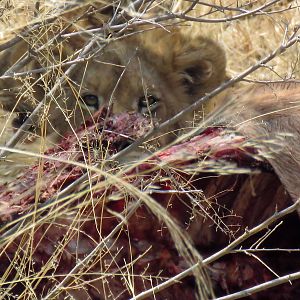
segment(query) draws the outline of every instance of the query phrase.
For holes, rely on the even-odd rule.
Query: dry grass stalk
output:
[[[92,193],[93,173],[108,177],[106,184],[124,185],[124,193],[141,199],[158,218],[164,221],[179,251],[191,267],[178,275],[136,296],[132,299],[142,299],[158,292],[197,270],[198,296],[206,300],[214,294],[207,278],[195,260],[198,259],[203,264],[209,264],[219,257],[227,254],[251,235],[265,228],[287,213],[296,210],[298,202],[242,235],[222,250],[203,260],[176,222],[152,198],[135,187],[122,180],[122,175],[132,169],[132,165],[124,167],[114,174],[110,168],[113,161],[123,158],[145,142],[188,112],[200,109],[201,105],[231,86],[244,79],[248,81],[260,81],[293,80],[299,78],[299,53],[297,43],[299,39],[299,9],[297,1],[222,1],[212,1],[208,2],[187,0],[177,1],[129,1],[115,1],[108,17],[104,16],[104,24],[94,28],[86,28],[85,19],[107,11],[112,2],[100,1],[89,2],[75,1],[49,1],[16,1],[10,0],[2,3],[0,26],[2,43],[0,51],[5,51],[25,41],[27,49],[14,65],[8,65],[6,69],[2,69],[0,80],[18,78],[24,82],[24,90],[19,92],[33,96],[32,88],[30,79],[38,74],[45,85],[46,99],[51,98],[76,71],[77,63],[90,57],[113,40],[132,34],[132,29],[138,32],[143,25],[150,24],[156,27],[180,26],[182,31],[189,35],[202,33],[220,41],[226,50],[228,61],[228,73],[232,78],[204,97],[197,100],[194,104],[154,129],[122,151],[111,156],[104,156],[102,160],[93,166],[89,166],[87,158],[85,166],[87,172],[66,188],[59,191],[47,208],[54,204],[62,204],[44,218],[38,209],[32,213],[30,224],[20,223],[10,232],[3,235],[4,247],[9,245],[19,234],[27,232],[30,240],[29,246],[24,242],[24,251],[18,249],[23,264],[29,267],[22,270],[26,287],[22,297],[36,297],[31,284],[32,277],[38,281],[38,277],[46,274],[59,257],[59,248],[55,253],[47,266],[40,273],[31,275],[32,269],[30,258],[32,254],[33,236],[36,229],[60,216],[64,201],[73,201],[79,197],[75,189],[79,184]],[[16,156],[8,156],[6,161],[2,161],[2,174],[18,172],[20,164],[31,164],[28,153],[13,149],[16,145],[20,144],[31,126],[38,119],[48,119],[44,104],[40,102],[35,110],[14,135],[3,111],[3,126],[0,137],[6,146],[1,148],[1,157],[6,157],[9,152],[15,152]],[[77,264],[44,299],[48,299],[62,292],[73,278],[80,278],[80,270],[84,264],[93,264],[93,251],[85,259]],[[82,37],[84,41],[70,56],[59,60],[52,47],[53,43],[59,47],[67,47],[67,40]],[[289,280],[298,278],[299,272],[289,276],[285,276],[261,286],[216,299],[234,299]],[[51,142],[43,135],[35,145],[35,151],[29,146],[32,158],[37,156],[41,167],[46,157],[41,154]],[[215,115],[176,141],[182,141],[202,132],[214,120]],[[119,270],[128,281],[128,289],[134,294],[134,285],[130,280],[130,262],[127,271]],[[33,63],[37,57],[45,63],[42,67],[35,68]],[[118,217],[123,220],[118,226],[125,225],[130,213]],[[71,228],[75,229],[82,216],[77,215]],[[102,249],[109,235],[94,250],[96,252]],[[4,294],[9,295],[16,281],[12,280],[11,284]],[[40,195],[38,184],[35,189],[37,202]],[[72,215],[75,211],[67,209],[63,213]],[[51,87],[49,82],[55,77],[55,84]],[[222,114],[223,106],[217,114]],[[68,163],[76,164],[75,160]],[[174,175],[172,168],[169,172]],[[43,181],[41,168],[41,182]],[[9,120],[13,117],[10,113]]]

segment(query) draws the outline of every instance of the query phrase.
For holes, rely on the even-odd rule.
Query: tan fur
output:
[[[256,84],[238,89],[233,93],[228,93],[223,102],[229,106],[218,119],[222,120],[221,122],[233,127],[245,135],[253,139],[258,141],[264,153],[270,155],[268,159],[272,165],[291,196],[296,200],[300,197],[300,125],[300,84],[294,83],[278,83],[274,84]]]
[[[102,100],[101,105],[112,105],[112,112],[135,111],[144,112],[139,105],[140,99],[152,95],[158,100],[157,107],[148,114],[160,121],[165,121],[202,96],[216,87],[225,80],[225,58],[223,50],[214,42],[209,39],[201,37],[191,38],[184,35],[177,29],[172,28],[166,29],[157,28],[153,29],[148,26],[142,32],[110,42],[103,50],[85,62],[80,63],[78,70],[74,75],[67,79],[67,83],[46,99],[45,114],[47,118],[47,134],[55,131],[61,135],[82,124],[84,118],[88,117],[94,112],[82,104],[82,97],[86,94],[95,95]],[[300,196],[300,149],[298,145],[300,138],[300,121],[299,117],[300,84],[281,84],[261,85],[257,84],[227,92],[227,96],[219,96],[220,102],[229,106],[217,120],[235,128],[251,138],[260,139],[266,152],[273,153],[270,161],[294,199]],[[52,75],[34,74],[26,87],[21,79],[1,81],[0,99],[5,109],[23,112],[31,112],[39,102],[43,100],[53,84],[55,76],[62,76],[64,68],[58,68]],[[43,57],[36,60],[24,69],[32,69],[54,64],[60,55],[63,61],[72,53],[83,46],[85,39],[77,36],[66,43],[47,47]],[[16,47],[5,52],[0,61],[0,66],[2,73],[23,55],[27,47],[27,42],[25,41]],[[191,121],[193,117],[191,113],[168,130],[187,127],[186,121]],[[278,141],[279,136],[278,148],[270,144],[270,140]],[[39,42],[40,47],[46,40],[42,34]],[[208,104],[208,110],[212,110],[214,105]],[[74,27],[67,29],[72,31]]]
[[[144,27],[142,33],[137,33],[109,43],[104,50],[85,62],[80,63],[78,68],[74,75],[67,79],[67,83],[54,94],[47,98],[45,110],[48,119],[47,132],[57,131],[61,135],[80,125],[84,119],[92,114],[82,103],[81,98],[87,94],[94,95],[103,100],[101,105],[112,104],[112,112],[135,111],[146,113],[139,105],[141,99],[151,96],[158,100],[157,108],[148,114],[160,121],[165,121],[199,98],[219,85],[225,78],[225,56],[223,50],[214,42],[207,38],[199,37],[191,39],[185,36],[178,30],[173,28],[168,30],[157,28]],[[53,77],[36,74],[31,77],[31,90],[22,88],[22,81],[16,80],[3,81],[1,95],[4,109],[25,112],[31,112],[39,102],[43,100],[46,93],[53,84]],[[187,120],[193,120],[192,114],[168,130],[187,127]],[[2,61],[5,61],[4,70],[13,59],[14,53],[6,53]],[[44,65],[44,61],[37,61],[32,68]],[[59,54],[59,49],[55,48],[53,53],[56,59]],[[62,72],[56,71],[54,75],[61,76]],[[65,56],[66,48],[61,55]],[[49,63],[54,58],[49,58]]]
[[[22,113],[31,112],[39,102],[45,101],[44,116],[40,120],[46,120],[47,133],[55,132],[63,134],[78,126],[95,111],[89,107],[85,107],[82,102],[82,97],[87,94],[97,96],[103,105],[112,105],[112,112],[137,111],[145,113],[145,108],[140,108],[140,99],[154,96],[158,101],[156,108],[147,114],[161,122],[171,117],[217,86],[225,80],[225,56],[223,50],[212,40],[202,37],[191,38],[182,34],[180,30],[172,27],[165,29],[146,26],[133,34],[108,43],[104,49],[88,60],[79,64],[79,68],[56,93],[44,98],[54,84],[56,77],[63,76],[65,68],[59,67],[47,74],[34,74],[27,80],[19,78],[0,81],[0,99],[5,109]],[[300,170],[300,152],[298,144],[300,139],[300,121],[299,117],[300,84],[272,84],[270,85],[253,85],[243,88],[237,88],[218,98],[218,102],[228,105],[227,111],[215,119],[235,128],[251,138],[260,139],[267,152],[272,152],[273,157],[270,161],[293,198],[300,196],[300,183],[298,177]],[[63,43],[59,42],[51,43],[41,51],[35,60],[21,70],[21,71],[50,66],[61,61],[72,58],[73,53],[80,49],[90,37],[77,36]],[[37,36],[28,38],[3,54],[0,61],[0,68],[2,73],[26,53],[29,44],[36,51],[55,35],[55,31],[46,28]],[[82,11],[80,7],[77,15],[72,12],[64,14],[57,21],[58,31],[66,29],[68,33],[95,23],[108,21],[104,16],[98,16],[97,20],[84,19],[77,22],[69,22],[72,17],[76,19]],[[186,121],[192,121],[193,115],[191,113],[168,130],[183,128],[188,125]],[[276,141],[281,134],[280,145],[274,150],[274,146],[267,142],[271,139]],[[208,111],[213,110],[215,100],[206,106]],[[23,123],[19,120],[13,124],[17,127]],[[63,24],[74,23],[70,28]],[[42,128],[42,123],[36,126]]]

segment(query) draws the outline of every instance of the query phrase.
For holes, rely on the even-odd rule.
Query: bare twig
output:
[[[113,160],[117,160],[122,157],[122,159],[131,152],[135,150],[146,141],[160,132],[164,129],[175,123],[185,115],[195,110],[208,100],[215,96],[261,67],[278,55],[286,51],[290,47],[299,41],[299,37],[296,33],[284,44],[281,45],[271,53],[264,58],[235,77],[219,86],[214,90],[192,104],[151,131],[143,137],[139,139],[126,148],[111,157],[107,158],[107,162],[111,162]],[[77,187],[88,179],[89,174],[86,173],[58,193],[56,197],[47,201],[40,205],[46,206],[54,201],[58,201],[65,196],[73,192]],[[26,127],[27,122],[25,122],[18,131],[7,144],[6,148],[0,152],[1,157],[5,156],[9,152],[8,148],[13,147],[10,145],[15,145],[24,134],[22,130],[28,130],[28,129],[32,123],[30,122],[28,127]],[[41,102],[34,112],[38,113],[43,104]],[[16,225],[10,230],[14,233],[18,226]],[[204,129],[200,128],[195,134],[200,132]]]
[[[116,225],[112,231],[103,239],[101,241],[85,258],[76,264],[73,268],[57,286],[44,297],[41,299],[45,300],[50,299],[54,299],[63,287],[67,286],[72,280],[72,276],[80,271],[80,269],[88,265],[88,262],[92,260],[101,250],[106,245],[110,243],[110,242],[113,238],[122,228],[130,218],[135,212],[141,204],[142,202],[143,201],[139,200],[130,207],[126,212],[126,214],[120,223]]]
[[[26,36],[26,33],[24,33],[20,36],[17,36],[6,42],[0,45],[0,52],[1,52],[9,48],[10,48],[22,40],[24,39],[22,37]]]
[[[163,130],[174,124],[185,115],[194,111],[210,99],[236,83],[263,66],[270,61],[287,50],[289,48],[299,41],[300,36],[293,34],[291,38],[284,44],[282,44],[276,49],[271,53],[243,72],[229,80],[230,81],[225,82],[211,92],[206,95],[181,111],[166,121],[162,123],[157,127],[152,130],[147,134],[143,137],[132,144],[125,149],[112,156],[109,160],[115,160],[119,158],[125,156],[132,151],[136,149],[146,141]]]
[[[184,14],[180,14],[174,13],[173,15],[177,18],[183,19],[187,21],[199,22],[206,23],[220,23],[232,21],[254,15],[261,12],[262,11],[278,2],[282,0],[273,0],[255,9],[239,14],[235,16],[223,18],[215,19],[208,19],[196,17],[189,16]]]
[[[15,146],[25,135],[29,129],[38,119],[40,112],[44,106],[46,100],[58,90],[65,82],[68,76],[70,76],[76,69],[78,65],[77,63],[73,63],[68,69],[63,76],[58,79],[52,89],[48,92],[43,101],[41,101],[28,118],[6,144],[6,147],[10,148]],[[83,48],[81,52],[78,56],[78,62],[90,52],[97,40],[92,38],[87,45]],[[145,3],[145,1],[151,1],[149,0],[136,0],[132,5],[137,8],[141,5]],[[0,158],[5,157],[9,152],[1,150],[0,153]],[[121,15],[114,19],[114,22],[118,22],[118,20],[122,18],[122,13]],[[108,24],[111,25],[113,24]]]
[[[39,117],[40,112],[44,106],[45,104],[45,99],[46,99],[52,95],[63,85],[66,80],[67,76],[70,76],[76,69],[78,65],[74,64],[65,72],[65,76],[61,77],[57,80],[55,85],[53,87],[47,94],[44,100],[40,102],[34,110],[30,115],[29,117],[9,140],[6,144],[7,145],[5,146],[10,148],[15,146],[26,134],[26,133],[33,124],[37,123],[37,121]],[[96,41],[92,40],[84,47],[83,51],[79,55],[79,59],[83,56],[87,54],[94,45],[95,42]],[[0,152],[0,157],[3,157],[2,158],[6,156],[8,152],[3,150],[1,151]]]
[[[288,282],[296,280],[300,278],[300,271],[294,273],[283,276],[275,279],[255,286],[226,296],[215,298],[215,300],[231,300],[243,298],[252,295],[261,291],[264,291],[268,289]]]
[[[205,18],[188,16],[186,13],[176,13],[170,12],[164,15],[148,19],[136,20],[135,22],[131,22],[124,24],[120,24],[108,27],[107,29],[111,32],[117,32],[125,28],[127,30],[152,23],[150,24],[159,23],[165,21],[169,21],[175,19],[190,21],[201,23],[222,23],[236,20],[261,13],[265,9],[282,0],[274,0],[267,3],[255,9],[244,12],[235,16],[215,19],[211,18],[212,19]],[[73,36],[85,34],[85,35],[90,34],[90,35],[98,33],[101,33],[105,30],[102,28],[97,28],[88,30],[72,32],[74,33],[63,34],[62,37],[65,38]]]
[[[49,18],[45,19],[41,22],[41,21],[34,23],[29,26],[26,26],[21,32],[17,34],[17,36],[6,42],[0,45],[0,52],[1,52],[15,45],[26,37],[27,37],[34,31],[40,28],[42,26],[40,25],[45,25],[50,23],[57,19],[57,17],[56,15]],[[70,4],[63,9],[67,10],[70,9],[74,7],[74,4]],[[39,7],[39,0],[38,2],[37,0],[35,9],[38,9]]]
[[[242,14],[247,13],[250,11],[246,9],[247,6],[253,2],[246,3],[243,5],[238,7],[234,7],[222,5],[218,5],[200,1],[197,3],[202,5],[213,8],[217,11],[223,12],[228,11],[240,12]],[[294,6],[293,7],[291,3],[288,7],[281,9],[269,11],[266,13],[269,14],[267,15],[280,13],[294,9],[299,8],[299,5]],[[267,12],[259,12],[259,11],[254,14],[255,15],[267,14],[265,13]],[[261,9],[264,10],[264,8]]]
[[[192,3],[183,13],[185,15],[192,11],[199,2],[198,0],[194,0]]]
[[[250,230],[246,230],[243,234],[227,246],[216,253],[205,259],[200,264],[208,265],[213,262],[228,254],[233,249],[252,236],[263,230],[278,220],[282,218],[287,215],[292,213],[298,209],[300,202],[299,198],[295,203],[285,209],[281,211],[276,213],[272,216],[260,224]],[[141,300],[153,295],[158,292],[163,290],[177,282],[179,282],[184,278],[192,274],[193,270],[199,265],[195,263],[195,265],[182,272],[168,280],[148,290],[141,293],[130,299],[131,300]],[[289,278],[289,276],[283,276],[284,280],[280,280],[281,278],[276,279],[275,281],[279,279],[278,284],[281,284],[290,280],[293,279],[299,278],[300,273],[298,271],[295,278]],[[223,298],[219,298],[219,300],[224,300]],[[237,299],[236,297],[231,299]]]
[[[206,2],[200,1],[199,0],[198,4],[212,8],[217,9],[215,10],[223,12],[228,11],[233,11],[242,13],[246,13],[249,11],[245,8],[241,8],[247,6],[247,2],[244,6],[236,7],[231,7],[230,4],[226,6],[224,5],[219,5]]]
[[[95,13],[95,11],[91,12],[87,9],[84,13],[79,16],[74,20],[70,21],[69,22],[65,28],[61,30],[58,34],[54,35],[48,42],[34,51],[38,53],[53,43],[53,41],[60,42],[64,40],[65,39],[61,37],[72,25],[80,20],[85,17],[94,13]],[[9,69],[5,71],[4,75],[0,77],[2,78],[10,78],[15,76],[19,76],[16,72],[22,68],[24,66],[30,63],[32,59],[32,58],[29,54],[28,56],[24,58],[19,61]],[[35,29],[39,29],[41,26],[45,26],[48,22],[50,23],[54,21],[58,17],[53,17],[47,20],[42,21],[44,22],[36,25],[39,27],[35,28],[36,26],[29,27],[28,30],[21,34],[23,38],[30,35]],[[39,9],[39,1],[37,1],[36,4],[36,8],[35,12],[36,14],[38,7]],[[71,9],[74,5],[66,6],[65,10]],[[28,72],[21,72],[22,75],[26,75],[22,73],[30,73],[30,71],[26,71]],[[59,66],[55,65],[50,67],[52,68],[52,69]],[[107,6],[104,7],[97,10],[98,11],[100,11],[106,7]],[[31,74],[33,74],[34,73],[32,70]],[[45,71],[44,69],[41,70]]]
[[[16,77],[29,76],[33,74],[41,74],[46,72],[50,70],[54,70],[59,67],[59,68],[64,67],[70,66],[74,64],[76,64],[87,61],[92,57],[90,56],[88,57],[83,57],[81,58],[77,57],[76,59],[65,62],[61,62],[56,64],[51,65],[51,66],[34,69],[27,71],[21,72],[17,72],[16,73],[17,69],[21,69],[19,63],[16,68],[16,69],[9,68],[9,72],[7,72],[1,76],[0,79],[7,79]],[[31,61],[27,60],[24,60],[23,63],[25,65],[29,62]]]
[[[286,252],[290,253],[291,252],[300,252],[300,249],[295,249],[277,248],[258,248],[252,249],[254,248],[245,249],[241,248],[243,249],[239,249],[231,251],[231,253],[245,253],[245,251],[249,252]]]

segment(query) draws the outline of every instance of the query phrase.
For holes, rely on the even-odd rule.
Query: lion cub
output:
[[[79,63],[77,71],[67,79],[65,84],[56,90],[55,94],[45,96],[55,82],[54,76],[64,76],[62,67],[50,74],[33,74],[28,85],[24,88],[23,79],[12,79],[0,81],[1,87],[0,100],[5,110],[18,112],[18,117],[13,120],[13,127],[20,127],[39,102],[45,101],[43,121],[46,121],[46,125],[36,124],[37,128],[43,127],[47,129],[46,134],[55,132],[59,135],[62,135],[83,123],[84,119],[89,117],[103,105],[111,106],[112,112],[136,111],[154,118],[160,122],[168,119],[216,87],[225,80],[225,71],[226,61],[224,52],[218,44],[210,39],[200,36],[192,38],[184,35],[179,29],[144,28],[144,32],[131,34],[127,37],[123,37],[107,44],[102,51],[97,52],[91,57]],[[7,51],[2,57],[2,71],[4,62],[11,64],[21,56],[20,52],[24,51],[24,45],[20,44],[13,50]],[[187,120],[192,121],[193,115],[191,114],[168,130],[187,127]],[[72,39],[70,39],[68,47],[72,46]]]

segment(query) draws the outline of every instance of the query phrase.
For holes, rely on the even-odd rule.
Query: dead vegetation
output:
[[[250,156],[259,163],[254,173],[250,162],[238,166],[217,161],[209,151],[195,161],[195,153],[174,152],[179,164],[170,163],[168,150],[157,155],[162,161],[150,165],[142,161],[127,165],[119,165],[116,161],[126,161],[126,156],[178,118],[180,114],[146,133],[141,131],[138,136],[127,132],[135,142],[123,150],[117,137],[109,135],[104,138],[107,144],[99,144],[99,133],[92,124],[87,125],[88,133],[77,131],[57,148],[43,154],[54,143],[43,134],[34,144],[26,144],[30,127],[34,122],[47,120],[47,110],[42,102],[15,133],[10,123],[16,113],[2,112],[1,151],[1,181],[7,181],[10,175],[10,184],[1,186],[1,276],[0,289],[2,299],[74,299],[92,298],[115,299],[177,298],[188,299],[237,299],[253,294],[249,299],[289,299],[289,295],[300,295],[297,281],[292,292],[287,285],[268,294],[268,288],[300,278],[297,262],[300,244],[298,236],[288,236],[287,241],[297,239],[295,243],[284,243],[280,237],[286,231],[300,224],[296,213],[298,201],[293,203],[272,171],[259,164],[266,158],[260,156],[258,143],[236,144],[237,149],[257,149]],[[125,38],[146,24],[159,27],[177,26],[188,36],[200,33],[219,41],[227,53],[227,73],[231,79],[185,111],[201,109],[204,102],[231,86],[250,82],[297,81],[299,77],[299,12],[298,1],[145,1],[51,1],[7,1],[0,4],[1,52],[6,52],[23,42],[26,49],[14,63],[0,61],[2,80],[21,80],[23,88],[19,92],[34,101],[34,83],[37,77],[45,88],[45,100],[58,92],[76,69],[76,64],[114,39]],[[195,123],[199,125],[178,140],[185,141],[203,131],[212,122],[213,116]],[[34,159],[36,163],[15,182],[12,178],[27,165],[31,165]],[[14,201],[14,211],[9,211],[5,196]],[[128,121],[126,116],[119,124],[134,124],[145,121]],[[240,163],[240,156],[234,153],[232,161]],[[73,39],[81,41],[71,48],[69,44]],[[109,121],[104,120],[110,130],[116,130]],[[217,98],[206,105],[210,111]],[[286,270],[282,266],[294,263],[294,267]],[[272,251],[274,258],[260,254]],[[172,191],[171,196],[161,197],[168,190]],[[279,254],[290,251],[292,258]],[[255,294],[264,289],[266,294]],[[219,174],[231,174],[228,178]],[[286,216],[283,223],[277,221]],[[151,269],[151,264],[160,267]]]

